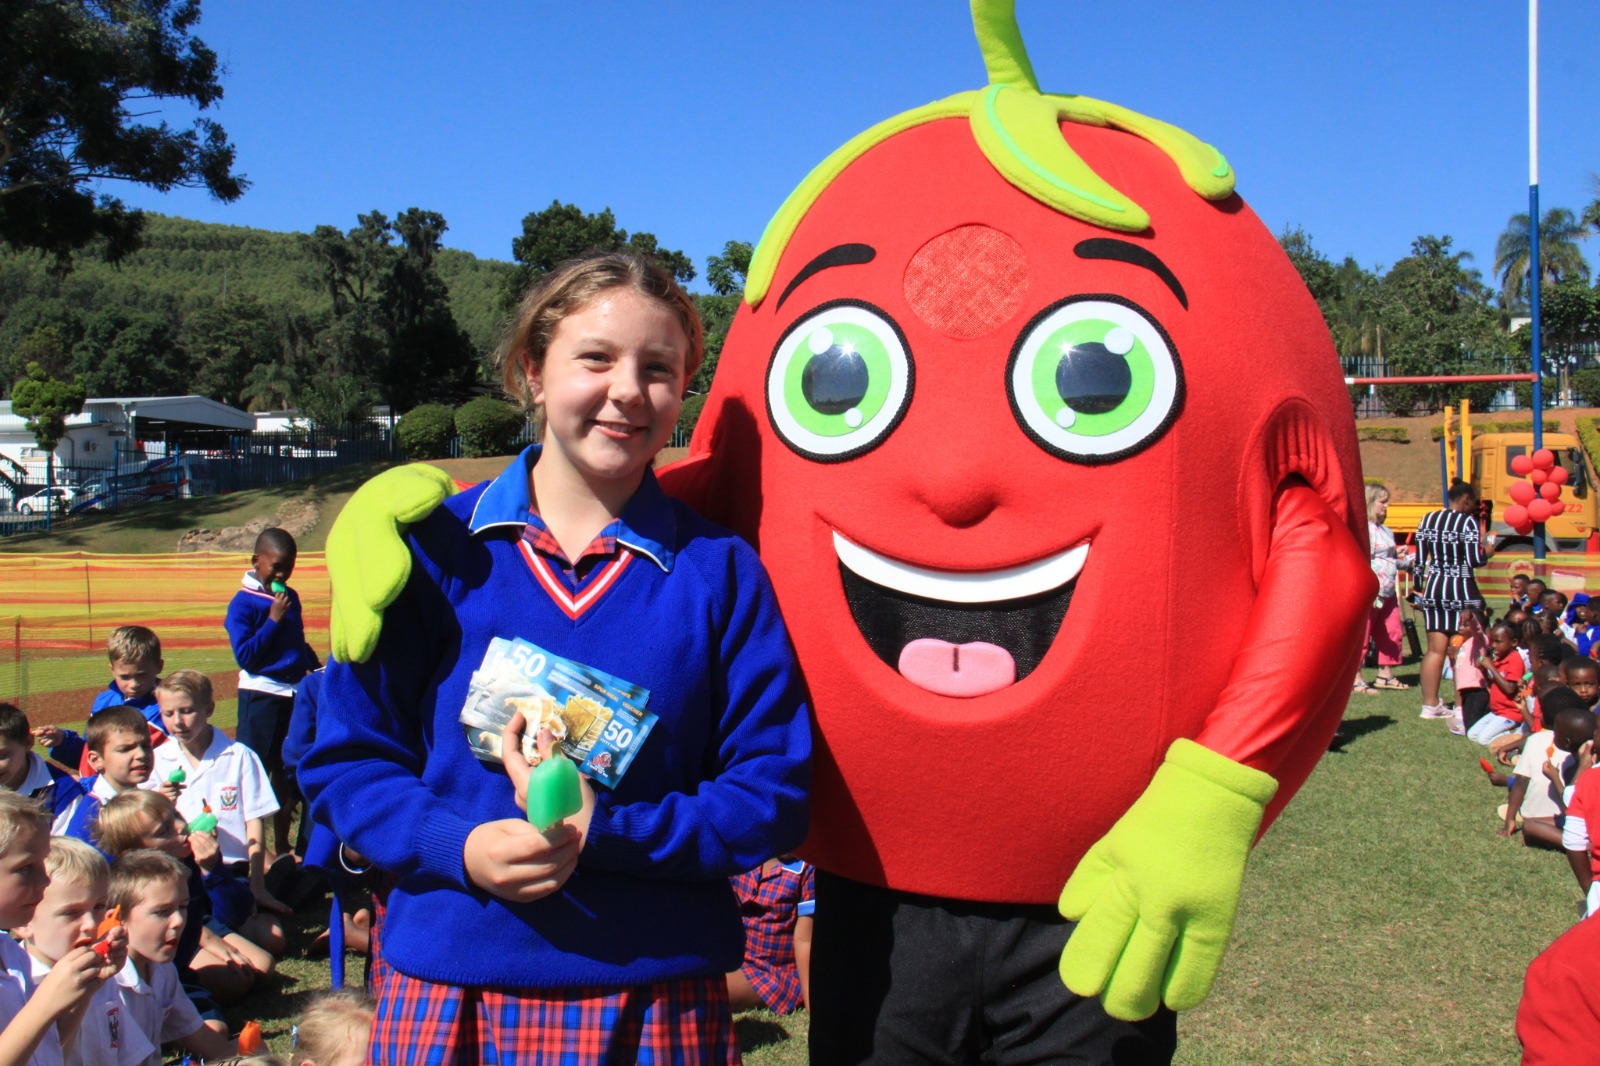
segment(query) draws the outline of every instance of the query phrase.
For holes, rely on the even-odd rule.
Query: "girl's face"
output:
[[[174,810],[167,818],[158,823],[147,821],[145,829],[141,834],[140,847],[162,851],[180,860],[186,860],[190,854],[184,829],[185,824],[179,814]]]
[[[626,501],[674,429],[681,406],[689,341],[676,316],[666,305],[630,288],[606,289],[558,323],[541,367],[527,370],[531,398],[545,409],[544,450],[539,464],[554,463],[560,474],[572,474],[604,500]]]
[[[1479,625],[1476,615],[1469,611],[1461,612],[1457,633],[1465,638],[1471,638],[1479,632]]]
[[[1516,648],[1516,640],[1512,633],[1506,627],[1497,627],[1490,631],[1490,643],[1496,658],[1504,657]]]

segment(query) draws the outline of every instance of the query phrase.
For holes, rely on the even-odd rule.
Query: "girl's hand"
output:
[[[272,604],[269,608],[269,617],[272,622],[279,622],[284,618],[290,606],[290,600],[288,593],[278,593],[273,596]]]
[[[206,875],[213,873],[220,867],[220,846],[213,833],[196,832],[188,834],[187,839],[188,846],[196,863]]]
[[[526,724],[524,716],[518,711],[507,724],[501,736],[502,746],[502,762],[515,787],[515,798],[518,808],[526,812],[528,782],[533,769],[523,754],[522,745]],[[582,848],[593,812],[594,794],[588,779],[580,774],[579,779],[582,801],[579,812],[564,820],[561,824],[576,830],[578,847]],[[551,758],[566,758],[548,730],[541,730],[535,741],[542,761]]]
[[[468,836],[463,853],[464,866],[470,883],[499,898],[516,903],[532,902],[558,892],[575,868],[580,844],[578,831],[564,821],[543,834],[521,819],[504,819],[478,825]]]

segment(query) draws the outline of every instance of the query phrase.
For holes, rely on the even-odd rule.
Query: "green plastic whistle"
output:
[[[283,582],[274,580],[270,586],[270,591],[275,594],[282,594],[288,591],[287,587]]]
[[[579,812],[582,806],[582,796],[579,773],[571,760],[558,751],[531,771],[527,788],[527,815],[529,823],[542,832],[548,829],[563,819]]]
[[[206,812],[190,822],[186,828],[186,833],[192,834],[201,833],[209,833],[217,828],[218,821],[214,813]]]
[[[186,779],[186,771],[181,767],[174,769],[167,777],[167,782],[176,785],[180,785],[184,783]]]

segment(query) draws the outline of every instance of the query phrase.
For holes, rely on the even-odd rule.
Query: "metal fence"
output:
[[[1528,408],[1529,383],[1441,386],[1350,386],[1358,419],[1396,415],[1396,406],[1411,408],[1404,413],[1429,413],[1463,398],[1470,399],[1475,410],[1492,412]],[[1572,387],[1572,376],[1580,371],[1600,369],[1600,341],[1584,341],[1545,353],[1543,361],[1543,400],[1546,407],[1583,406],[1583,402]],[[1431,369],[1424,373],[1446,375],[1529,373],[1527,359],[1492,358],[1463,353],[1453,365]],[[1340,359],[1346,377],[1379,377],[1401,376],[1424,372],[1396,369],[1380,356],[1349,356]]]

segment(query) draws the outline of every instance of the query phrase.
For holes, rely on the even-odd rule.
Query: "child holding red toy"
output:
[[[770,585],[750,546],[664,496],[651,471],[702,354],[701,325],[689,300],[658,265],[630,253],[610,253],[562,263],[525,297],[502,350],[506,391],[543,411],[543,437],[497,478],[448,500],[409,529],[412,565],[369,663],[330,664],[323,686],[316,735],[298,774],[316,818],[379,867],[397,875],[382,935],[385,961],[368,1061],[535,1062],[738,1061],[724,976],[741,962],[742,928],[728,878],[798,844],[806,829],[810,736],[802,685]],[[496,742],[506,764],[478,755],[460,720],[475,674],[494,648],[515,638],[538,646],[530,653],[601,673],[645,697],[656,722],[611,790],[579,784],[580,808],[552,824],[530,824],[520,810],[531,807],[520,711]],[[564,728],[587,730],[596,712],[568,700]],[[392,507],[396,483],[370,483],[372,513]],[[340,519],[359,522],[364,502],[357,498]],[[400,482],[428,475],[401,469]]]

